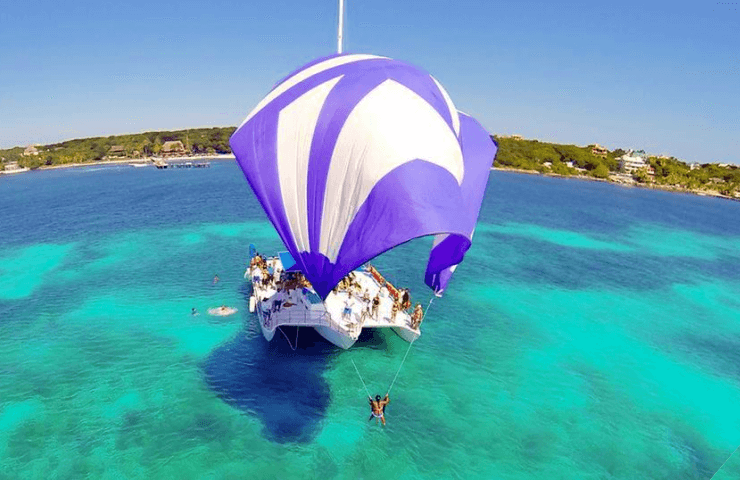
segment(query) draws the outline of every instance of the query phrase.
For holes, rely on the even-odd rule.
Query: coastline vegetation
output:
[[[628,152],[620,148],[610,151],[591,144],[585,147],[544,142],[513,136],[492,136],[499,146],[495,167],[550,175],[581,177],[660,188],[740,198],[740,166],[711,163],[690,165],[673,157],[646,156],[646,167],[626,173],[619,159]],[[181,142],[180,154],[187,156],[230,154],[229,139],[236,127],[212,127],[170,131],[160,131],[70,140],[53,144],[25,148],[21,147],[0,150],[0,170],[4,170],[6,164],[16,162],[21,167],[32,169],[69,164],[81,164],[118,159],[122,160],[158,157],[164,154],[163,148],[167,142]]]
[[[33,169],[46,166],[95,162],[100,160],[147,158],[161,155],[165,142],[181,141],[186,155],[230,154],[231,150],[228,141],[236,127],[214,127],[171,131],[161,131],[70,140],[48,145],[35,145],[36,153],[24,155],[25,148],[17,147],[0,151],[1,164],[17,162],[19,166]]]
[[[627,173],[619,159],[628,152],[620,148],[610,151],[604,149],[601,154],[594,153],[596,145],[582,147],[574,145],[564,145],[506,136],[493,136],[499,147],[496,159],[497,168],[536,172],[548,175],[583,177],[623,183],[712,195],[740,198],[740,167],[736,165],[721,165],[716,163],[696,164],[691,165],[673,157],[647,155],[645,159],[646,167]]]

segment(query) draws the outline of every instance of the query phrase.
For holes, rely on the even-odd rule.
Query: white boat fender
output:
[[[249,309],[250,313],[254,313],[256,308],[256,300],[254,296],[250,296],[249,307]]]

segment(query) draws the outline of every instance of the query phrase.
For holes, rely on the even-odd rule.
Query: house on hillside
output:
[[[500,138],[503,138],[517,140],[521,140],[524,138],[520,135],[516,134],[511,134],[513,135],[496,135]]]
[[[126,154],[124,147],[120,145],[115,145],[110,147],[108,154],[109,157],[124,157]]]
[[[617,159],[618,160],[620,169],[626,173],[631,174],[643,168],[647,170],[649,176],[654,175],[654,170],[647,160],[647,154],[642,150],[635,151],[631,150],[629,152]]]
[[[164,157],[172,157],[183,156],[187,153],[183,144],[181,141],[168,141],[164,143],[160,154]]]
[[[598,144],[596,144],[591,148],[591,153],[595,155],[605,157],[608,153],[608,149]]]
[[[35,146],[31,145],[27,146],[23,153],[23,156],[28,156],[37,155],[39,154],[38,150]]]

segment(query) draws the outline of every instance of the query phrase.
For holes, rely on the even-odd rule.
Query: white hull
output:
[[[337,346],[343,349],[348,349],[356,342],[357,338],[353,338],[351,335],[347,335],[340,332],[324,326],[317,326],[313,328],[324,338],[328,341]]]
[[[420,336],[420,331],[407,328],[392,327],[392,330],[397,334],[403,339],[408,342],[411,343],[418,339]]]
[[[343,349],[348,349],[356,342],[363,328],[390,328],[407,342],[414,342],[420,335],[420,330],[411,328],[411,320],[408,313],[400,311],[393,315],[392,310],[393,301],[386,288],[382,287],[368,272],[354,271],[356,289],[331,292],[323,303],[313,289],[278,290],[276,284],[264,284],[260,277],[261,273],[258,268],[250,269],[244,274],[252,283],[253,291],[250,300],[250,311],[253,305],[259,321],[262,332],[266,340],[270,341],[274,338],[276,330],[279,326],[301,326],[312,327],[326,340]],[[380,304],[376,312],[371,315],[369,302],[363,299],[366,293],[372,298],[379,294]],[[284,269],[278,258],[269,258],[268,263],[278,278]]]
[[[271,341],[275,334],[276,330],[275,328],[270,328],[266,326],[265,319],[258,310],[258,318],[263,335],[268,342]]]

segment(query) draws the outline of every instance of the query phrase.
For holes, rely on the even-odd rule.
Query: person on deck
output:
[[[386,424],[384,416],[385,407],[389,402],[389,395],[386,393],[385,398],[381,399],[380,395],[376,395],[375,398],[369,397],[369,399],[371,410],[371,415],[368,421],[372,420],[372,418],[376,418],[376,425],[379,418],[383,426]]]
[[[371,314],[372,317],[377,317],[377,315],[380,303],[380,299],[379,294],[374,297],[372,301]]]
[[[404,289],[403,292],[402,296],[401,305],[402,309],[405,310],[409,309],[411,305],[410,296],[408,289]]]
[[[417,304],[411,316],[411,325],[413,329],[417,329],[420,325],[423,318],[423,312],[421,304],[417,303]]]
[[[352,309],[349,300],[345,300],[344,305],[342,316],[345,319],[349,319],[352,313]]]

